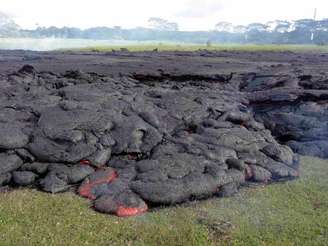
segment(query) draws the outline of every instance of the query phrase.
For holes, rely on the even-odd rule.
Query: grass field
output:
[[[248,44],[243,45],[239,44],[214,44],[210,46],[203,45],[189,44],[167,44],[165,43],[161,44],[149,43],[141,44],[143,43],[136,45],[114,45],[94,46],[83,48],[77,48],[77,50],[83,51],[106,52],[114,50],[120,50],[121,48],[125,48],[132,52],[145,51],[151,51],[157,49],[160,51],[194,51],[202,49],[210,50],[215,51],[247,51],[251,52],[260,51],[281,51],[304,52],[313,52],[324,53],[328,52],[328,45],[276,45],[274,44],[270,45]]]
[[[160,51],[193,51],[201,49],[213,50],[224,51],[222,50],[231,51],[282,51],[305,52],[315,52],[324,53],[328,52],[328,45],[290,45],[268,44],[260,45],[262,44],[217,44],[213,43],[212,45],[208,46],[204,44],[196,44],[184,43],[148,41],[143,42],[137,41],[115,40],[103,40],[81,39],[46,38],[0,38],[0,49],[21,49],[42,51],[55,50],[74,50],[91,51],[106,52],[114,50],[120,50],[120,48],[125,48],[131,51],[150,51],[157,49]]]
[[[231,198],[217,199],[191,203],[186,205],[159,209],[138,217],[123,219],[112,216],[97,213],[89,208],[89,202],[71,193],[52,195],[32,190],[19,190],[0,194],[0,245],[168,245],[293,245],[328,245],[328,161],[307,157],[303,157],[302,162],[301,178],[295,181],[271,185],[266,187],[246,188],[239,194]]]

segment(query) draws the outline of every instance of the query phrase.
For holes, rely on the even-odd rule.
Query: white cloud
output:
[[[94,26],[112,26],[119,25],[125,27],[145,26],[149,17],[159,17],[178,22],[181,28],[185,30],[213,29],[217,22],[228,21],[238,24],[246,24],[252,22],[265,22],[269,20],[280,19],[286,19],[291,20],[301,18],[312,18],[314,7],[318,7],[318,18],[328,18],[328,1],[324,0],[212,0],[91,0],[0,0],[0,10],[15,16],[15,19],[18,24],[26,28],[34,28],[36,23],[42,26],[75,26],[83,28]]]
[[[177,17],[194,18],[204,18],[217,14],[223,10],[225,6],[220,2],[222,1],[214,0],[201,0],[203,1],[195,0],[191,0],[186,3],[185,7],[176,14]]]

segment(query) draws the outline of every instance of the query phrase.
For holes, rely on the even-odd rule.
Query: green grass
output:
[[[156,44],[144,43],[146,44],[130,45],[126,45],[120,46],[116,45],[108,46],[101,46],[81,48],[74,49],[72,50],[87,51],[102,52],[106,52],[114,50],[120,50],[120,48],[126,48],[132,52],[147,51],[151,51],[157,49],[160,51],[195,51],[201,49],[216,51],[246,51],[250,52],[263,51],[282,51],[305,52],[314,52],[323,53],[328,52],[328,45],[276,45],[272,44],[266,45],[248,44],[244,45],[236,44],[214,44],[210,46],[203,45],[189,44]]]
[[[294,181],[262,187],[243,189],[241,193],[232,198],[218,199],[196,202],[181,206],[160,209],[138,217],[123,219],[97,213],[89,208],[90,203],[71,193],[52,195],[32,190],[17,190],[12,192],[0,194],[0,245],[167,245],[328,245],[328,161],[305,157],[302,160],[302,178]]]

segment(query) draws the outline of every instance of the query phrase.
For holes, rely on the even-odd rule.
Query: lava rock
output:
[[[107,169],[100,170],[93,173],[89,176],[83,182],[80,186],[78,191],[80,195],[87,198],[91,200],[95,200],[101,193],[102,195],[102,189],[106,189],[108,184],[114,181],[117,177],[117,172],[111,168],[105,168]]]
[[[41,175],[45,174],[48,170],[49,163],[44,163],[34,162],[32,163],[25,163],[25,164],[21,166],[20,170],[25,171],[30,171],[35,173]]]
[[[293,163],[294,154],[291,149],[287,146],[280,146],[276,144],[272,144],[265,146],[262,150],[266,155],[277,161],[279,161],[289,165],[292,165]]]
[[[219,188],[219,192],[217,193],[219,197],[230,197],[234,195],[238,192],[238,185],[236,183],[232,182],[222,186]]]
[[[96,200],[94,206],[97,211],[104,213],[114,214],[120,217],[124,217],[140,215],[148,210],[148,207],[144,201],[138,196],[134,193],[130,191],[127,191],[113,196],[111,195],[105,195]]]
[[[259,166],[254,165],[250,165],[251,173],[251,178],[256,182],[261,182],[266,183],[270,181],[272,177],[272,173],[267,170]]]
[[[23,162],[18,156],[14,154],[10,154],[0,153],[0,175],[3,174],[4,174],[17,170],[23,163]]]
[[[25,149],[16,149],[15,151],[18,156],[25,162],[30,162],[30,163],[35,161],[35,157],[31,154]]]
[[[24,65],[18,72],[18,73],[27,74],[32,74],[36,73],[36,71],[34,67],[30,65]]]
[[[29,141],[29,137],[25,134],[23,133],[22,129],[18,126],[6,124],[1,124],[0,122],[0,149],[10,149],[21,148],[27,145]]]
[[[101,167],[106,165],[109,160],[111,156],[111,149],[103,149],[98,151],[90,157],[88,159],[91,163],[93,166],[97,167]]]
[[[75,165],[71,167],[71,169],[69,177],[69,182],[75,184],[73,183],[78,183],[82,181],[88,176],[92,174],[95,170],[91,167],[86,165]]]
[[[228,158],[226,162],[227,164],[230,168],[235,168],[241,171],[245,170],[245,165],[244,161],[243,161],[239,159],[230,158],[229,160]]]
[[[63,192],[68,190],[70,186],[68,185],[67,181],[64,180],[59,178],[55,173],[49,173],[45,178],[40,181],[40,186],[42,190],[51,193],[56,193]]]
[[[135,215],[145,212],[148,205],[168,205],[216,196],[229,196],[237,192],[239,187],[250,181],[266,183],[297,178],[299,174],[296,156],[293,151],[325,156],[327,152],[326,144],[328,140],[327,127],[327,95],[323,81],[317,83],[314,77],[285,76],[250,74],[194,74],[183,73],[178,69],[174,72],[154,69],[154,73],[147,69],[138,70],[138,66],[124,73],[113,75],[109,70],[103,75],[74,70],[66,72],[39,72],[27,65],[18,72],[0,76],[1,84],[0,95],[0,185],[9,184],[22,186],[39,184],[42,190],[52,193],[62,192],[76,186],[80,195],[94,201],[95,209],[101,212],[125,216]],[[185,52],[174,54],[184,56]]]
[[[11,182],[12,175],[9,173],[5,173],[7,174],[0,174],[0,187],[5,185],[9,184],[10,180]]]
[[[13,182],[14,181],[16,185],[23,186],[32,185],[35,181],[37,177],[37,175],[32,172],[26,171],[16,171],[12,173]]]

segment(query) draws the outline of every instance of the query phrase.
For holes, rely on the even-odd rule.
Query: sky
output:
[[[37,26],[56,26],[60,27],[65,26],[87,28],[97,26],[121,26],[125,28],[131,28],[139,26],[147,26],[147,20],[151,17],[160,17],[174,22],[178,22],[180,30],[209,30],[214,29],[215,24],[219,22],[226,21],[231,22],[236,25],[243,24],[248,24],[254,22],[265,22],[276,19],[287,20],[292,20],[304,18],[313,18],[314,8],[318,9],[317,19],[328,18],[328,0],[212,0],[0,0],[0,10],[14,18],[17,24],[24,28],[31,29]]]

